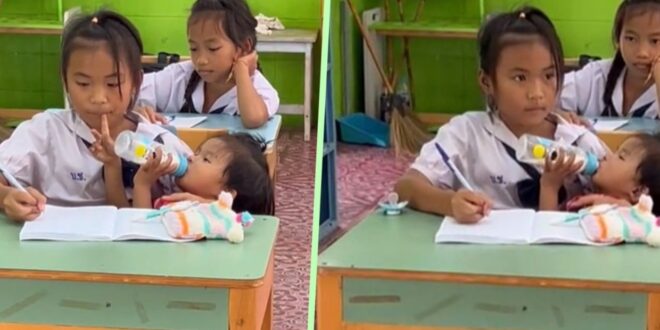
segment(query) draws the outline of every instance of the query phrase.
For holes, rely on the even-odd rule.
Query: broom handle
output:
[[[393,50],[392,37],[385,37],[386,41],[386,47],[387,51],[386,55],[387,71],[388,78],[389,78],[391,83],[394,84],[396,80],[393,80],[394,75],[393,64],[393,57],[394,59]],[[389,0],[384,0],[384,7],[385,21],[390,21],[390,11]]]
[[[407,37],[403,37],[403,57],[406,62],[406,70],[408,73],[408,93],[412,90],[413,85],[412,70],[412,66],[410,63],[410,39]],[[399,7],[399,17],[402,23],[404,22],[405,18],[403,15],[403,0],[396,0],[396,2]],[[411,106],[412,104],[412,98],[411,100]]]
[[[346,0],[355,19],[358,25],[361,32],[362,36],[366,43],[369,52],[379,73],[387,91],[389,94],[393,94],[394,90],[392,86],[388,80],[381,66],[378,62],[371,44],[371,42],[359,16],[351,0]]]

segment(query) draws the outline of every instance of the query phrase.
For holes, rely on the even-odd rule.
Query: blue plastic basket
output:
[[[390,136],[389,127],[386,123],[370,117],[362,113],[356,113],[337,119],[339,132],[338,133],[340,141],[352,144],[367,144],[385,148],[389,148],[389,134]]]

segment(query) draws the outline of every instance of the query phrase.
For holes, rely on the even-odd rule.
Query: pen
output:
[[[458,179],[465,188],[469,190],[474,191],[474,190],[467,180],[458,169],[453,162],[448,156],[438,143],[435,143],[436,148],[440,154],[443,160],[453,173]]]
[[[3,167],[0,166],[0,171],[9,184],[15,188],[23,192],[27,192],[27,190],[18,182],[16,178]]]

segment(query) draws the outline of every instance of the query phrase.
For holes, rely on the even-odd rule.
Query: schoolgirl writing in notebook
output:
[[[643,117],[657,119],[659,115],[658,99],[660,84],[660,10],[660,0],[623,0],[618,8],[614,19],[613,34],[616,51],[614,58],[592,62],[580,70],[567,73],[565,78],[561,95],[561,108],[581,116],[590,117],[604,116],[609,117]]]
[[[187,26],[188,41],[192,60],[169,65],[161,71],[147,74],[142,85],[139,97],[140,103],[153,106],[160,112],[180,112],[238,114],[241,118],[243,125],[248,128],[260,127],[277,112],[279,105],[279,94],[257,68],[256,31],[257,22],[244,0],[197,0],[192,7]],[[153,120],[162,120],[163,116],[155,116],[152,110],[143,107],[145,116]]]
[[[660,172],[657,167],[660,162],[660,134],[655,135],[639,134],[626,139],[614,153],[609,153],[600,160],[598,168],[594,175],[584,179],[584,185],[579,195],[573,196],[565,203],[560,203],[557,198],[560,188],[568,177],[576,173],[572,169],[575,162],[571,159],[561,154],[554,160],[547,159],[541,179],[540,210],[575,210],[585,207],[603,203],[611,203],[619,205],[631,205],[637,203],[641,194],[648,194],[654,201],[654,214],[660,214]]]
[[[478,34],[480,71],[479,82],[488,102],[488,111],[470,112],[457,116],[439,129],[435,138],[424,146],[408,172],[397,183],[395,189],[402,200],[408,200],[411,207],[426,212],[451,216],[462,222],[476,222],[494,208],[538,207],[540,172],[516,160],[515,151],[521,142],[518,138],[525,133],[552,139],[561,139],[566,142],[580,146],[601,155],[605,153],[596,136],[583,127],[569,124],[553,113],[558,91],[562,84],[561,69],[563,65],[562,48],[553,24],[543,12],[533,7],[525,7],[519,10],[497,15],[484,24]],[[452,171],[446,166],[436,148],[435,143],[440,145],[475,189],[471,191],[461,186]]]
[[[5,177],[0,177],[0,206],[9,217],[16,220],[30,220],[36,218],[44,209],[45,203],[68,206],[106,204],[106,198],[103,175],[104,167],[100,151],[102,126],[107,128],[106,135],[115,138],[121,131],[132,130],[151,137],[160,136],[166,141],[179,139],[159,126],[141,122],[130,116],[142,80],[140,56],[142,52],[142,45],[138,32],[130,22],[120,15],[109,11],[101,11],[73,18],[64,28],[61,44],[61,71],[63,84],[73,110],[41,113],[19,125],[9,139],[0,144],[0,164],[23,185],[29,187],[26,192],[9,185]],[[118,163],[112,166],[122,166]]]

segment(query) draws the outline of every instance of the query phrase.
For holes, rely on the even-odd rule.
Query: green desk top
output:
[[[350,268],[364,270],[382,270],[447,273],[498,276],[508,276],[605,281],[654,284],[660,283],[660,248],[653,248],[640,244],[634,244],[612,247],[598,247],[559,245],[531,245],[525,246],[446,244],[436,244],[433,239],[441,221],[439,217],[408,210],[403,215],[387,217],[375,212],[351,230],[320,255],[318,266],[332,268]]]
[[[258,216],[252,226],[245,231],[245,241],[239,244],[232,244],[223,240],[214,240],[186,243],[132,241],[118,242],[63,242],[41,241],[18,241],[21,225],[13,222],[0,215],[0,269],[13,270],[78,272],[101,273],[125,275],[178,277],[217,280],[257,280],[264,277],[276,236],[279,220],[273,217]]]

